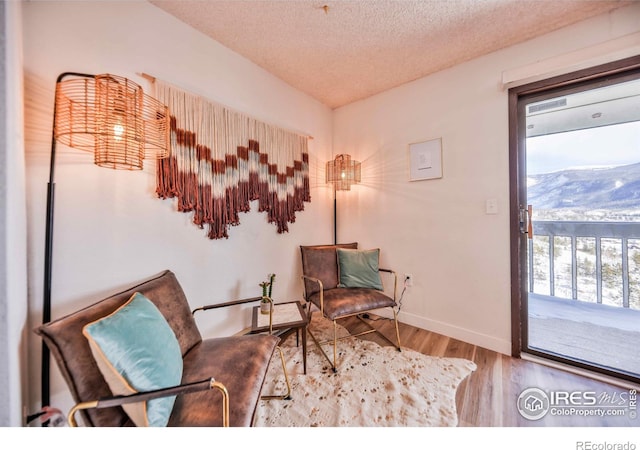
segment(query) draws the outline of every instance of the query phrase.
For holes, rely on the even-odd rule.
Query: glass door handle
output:
[[[533,238],[532,213],[532,205],[527,205],[526,210],[521,204],[520,209],[520,216],[519,220],[520,226],[520,232],[523,234],[527,234],[529,239]]]

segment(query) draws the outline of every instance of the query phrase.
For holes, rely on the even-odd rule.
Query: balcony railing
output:
[[[620,258],[621,268],[622,298],[621,307],[630,308],[630,285],[629,266],[630,240],[640,239],[640,223],[626,222],[587,222],[565,221],[533,221],[533,237],[548,236],[549,288],[550,296],[556,296],[555,276],[556,268],[555,261],[556,237],[570,238],[570,247],[571,251],[570,260],[571,295],[572,299],[578,299],[578,239],[585,238],[590,238],[595,241],[595,267],[596,303],[603,303],[603,239],[619,242],[621,246]],[[528,255],[529,261],[529,292],[534,292],[536,280],[534,274],[534,241],[530,238]]]

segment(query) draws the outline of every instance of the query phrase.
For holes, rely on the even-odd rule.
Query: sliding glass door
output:
[[[512,254],[519,260],[512,273],[515,278],[514,329],[519,332],[517,350],[631,380],[640,380],[640,360],[636,357],[640,344],[640,73],[632,70],[596,77],[588,77],[545,87],[539,85],[529,93],[524,87],[512,97],[512,169],[512,214],[513,221]]]

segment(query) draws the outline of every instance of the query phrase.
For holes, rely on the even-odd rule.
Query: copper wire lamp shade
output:
[[[125,78],[109,74],[86,77],[78,77],[58,82],[56,86],[56,104],[54,128],[54,139],[73,148],[94,152],[94,161],[96,165],[115,169],[142,169],[144,158],[163,158],[169,156],[169,128],[167,107],[144,93],[139,85]]]
[[[143,160],[149,158],[163,158],[169,156],[170,144],[169,112],[166,106],[144,93],[141,87],[128,79],[110,74],[94,75],[71,72],[64,72],[57,78],[56,85],[49,180],[47,194],[47,209],[44,264],[43,323],[51,321],[51,294],[54,202],[56,145],[57,141],[71,147],[94,153],[94,163],[99,166],[117,169],[139,170],[143,169]],[[42,407],[50,406],[49,351],[43,341],[42,354]]]
[[[352,184],[358,184],[361,180],[361,163],[351,159],[351,156],[347,154],[340,154],[326,163],[326,182],[333,184],[334,188],[334,244],[337,244],[337,202],[336,191],[341,190],[350,190]]]
[[[334,159],[326,163],[326,182],[334,185],[335,190],[351,190],[351,185],[361,182],[361,163],[351,159],[350,155],[346,154],[339,154]]]

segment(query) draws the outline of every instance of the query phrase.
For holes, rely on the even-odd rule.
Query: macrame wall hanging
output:
[[[250,202],[258,200],[258,211],[267,213],[268,221],[276,225],[278,233],[288,232],[288,224],[295,222],[296,212],[304,210],[304,202],[310,202],[308,143],[308,137],[269,125],[155,79],[156,98],[168,106],[171,117],[171,157],[158,160],[156,192],[161,199],[176,198],[178,212],[193,212],[193,223],[201,228],[206,228],[209,239],[228,238],[228,228],[240,224],[239,213],[250,211]]]

